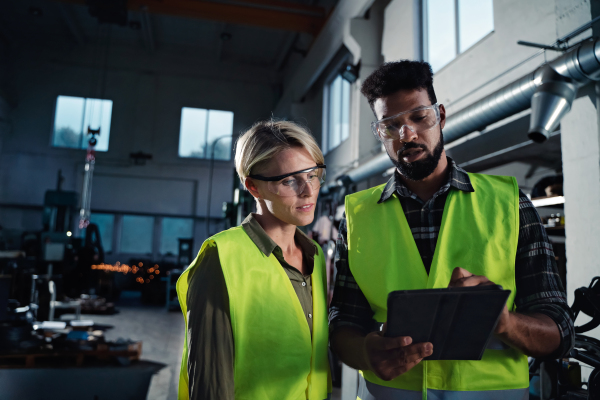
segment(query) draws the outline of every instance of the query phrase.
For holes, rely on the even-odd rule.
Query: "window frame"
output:
[[[326,78],[323,88],[323,108],[322,131],[321,145],[323,154],[325,155],[342,145],[350,136],[350,123],[352,103],[352,90],[353,84],[345,80],[341,74],[340,68],[346,62],[349,57],[346,57],[334,71]],[[343,85],[345,81],[348,85],[348,98],[347,102],[348,106],[347,114],[348,116],[348,129],[345,138],[343,132],[340,132],[340,142],[334,146],[330,146],[331,130],[330,132],[331,122],[330,102],[331,96],[331,87],[338,77]],[[343,107],[344,101],[341,99],[339,112],[341,124],[343,115]],[[343,94],[343,88],[342,86],[341,91]]]
[[[460,19],[459,4],[460,0],[452,0],[454,8],[454,25],[455,53],[452,59],[433,72],[434,74],[442,70],[456,59],[462,54],[466,52],[485,39],[489,35],[495,31],[494,14],[492,14],[492,29],[477,41],[465,49],[461,51],[460,44]],[[421,0],[420,4],[421,10],[421,39],[422,37],[421,49],[424,61],[430,62],[429,51],[429,23],[428,18],[429,0]],[[494,0],[490,0],[492,4],[492,13],[493,11]]]
[[[227,159],[223,159],[215,157],[213,161],[231,162],[232,157],[233,139],[235,116],[235,112],[231,110],[224,110],[186,106],[181,106],[180,109],[179,132],[178,138],[177,155],[179,159],[194,160],[202,160],[211,161],[211,149],[209,145],[209,124],[211,111],[231,113],[232,117],[231,133],[230,138],[231,141],[229,145],[228,157]],[[182,122],[184,109],[188,109],[205,111],[207,112],[206,117],[204,137],[204,149],[205,155],[204,157],[188,156],[181,155]]]
[[[87,128],[84,126],[86,105],[87,101],[89,100],[110,101],[110,117],[108,127],[108,133],[107,146],[106,150],[101,150],[97,147],[93,150],[97,152],[107,153],[110,149],[110,137],[113,119],[114,107],[115,100],[107,98],[86,97],[78,95],[56,94],[54,102],[54,109],[50,137],[50,142],[49,144],[51,148],[59,149],[80,150],[87,150],[88,147],[87,142],[87,133],[83,131]],[[81,125],[82,123],[81,140],[79,147],[73,147],[57,145],[55,143],[57,113],[59,104],[59,97],[67,97],[79,99],[84,99],[84,105]],[[102,136],[102,131],[99,135]]]

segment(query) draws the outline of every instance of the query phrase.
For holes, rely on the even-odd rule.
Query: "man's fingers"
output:
[[[400,348],[406,346],[410,345],[412,343],[412,339],[409,337],[401,337],[391,338],[381,337],[379,341],[380,349],[383,350],[392,350]]]
[[[452,283],[454,281],[472,276],[474,275],[467,270],[460,267],[455,267],[452,273],[450,282]]]
[[[410,364],[415,362],[416,360],[424,358],[431,355],[433,351],[433,347],[431,343],[419,343],[413,345],[407,346],[400,349],[396,349],[392,355],[393,359],[394,368],[397,368],[405,364]]]
[[[450,283],[450,286],[455,287],[468,287],[493,284],[488,278],[484,276],[472,275],[473,276],[458,279]]]
[[[403,350],[405,354],[405,362],[412,362],[420,358],[424,358],[432,354],[433,350],[433,345],[428,342],[424,343],[419,343],[412,345],[404,347]]]

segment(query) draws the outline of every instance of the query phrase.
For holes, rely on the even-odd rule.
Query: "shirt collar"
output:
[[[263,254],[268,257],[279,247],[268,235],[251,212],[242,223],[242,227],[246,233]],[[316,244],[298,228],[296,228],[295,238],[298,244],[306,255],[314,257],[317,253]]]
[[[447,157],[448,162],[451,167],[449,176],[445,183],[436,194],[437,195],[441,194],[447,191],[452,187],[465,192],[475,192],[467,172],[465,171],[459,166],[449,157]],[[396,169],[394,173],[387,183],[377,204],[387,201],[394,193],[401,197],[406,197],[417,198],[417,196],[408,189],[400,178]]]

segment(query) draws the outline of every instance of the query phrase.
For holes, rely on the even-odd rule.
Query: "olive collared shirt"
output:
[[[230,318],[229,297],[219,258],[217,245],[209,245],[195,263],[196,267],[188,277],[189,290],[187,294],[188,316],[188,357],[189,395],[190,400],[234,400],[234,342]],[[296,230],[295,241],[301,248],[305,265],[309,266],[308,274],[304,275],[297,269],[286,262],[281,249],[267,234],[251,213],[242,224],[244,230],[258,248],[267,256],[274,255],[280,263],[290,280],[302,307],[309,327],[312,333],[312,291],[311,276],[314,266],[314,257],[317,252],[316,245],[300,229]]]

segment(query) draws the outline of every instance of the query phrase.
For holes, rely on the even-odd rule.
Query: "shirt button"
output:
[[[306,286],[306,282],[302,282],[302,286]]]
[[[312,314],[308,314],[308,317],[311,318],[312,318]]]

